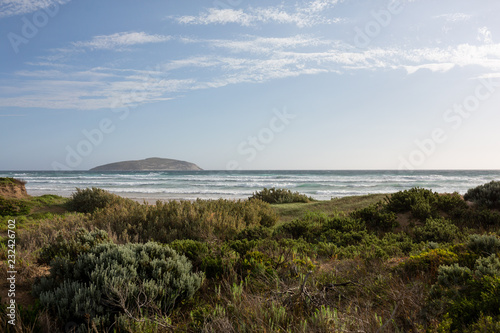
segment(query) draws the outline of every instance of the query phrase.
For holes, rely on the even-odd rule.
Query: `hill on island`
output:
[[[203,170],[195,164],[189,162],[172,159],[160,158],[149,158],[142,160],[137,160],[117,162],[103,165],[90,169],[90,171],[196,171]]]

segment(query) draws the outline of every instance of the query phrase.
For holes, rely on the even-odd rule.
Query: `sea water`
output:
[[[450,170],[428,171],[392,171],[388,170],[378,171],[310,171],[306,170],[288,171],[266,170],[262,171],[219,171],[159,172],[101,172],[79,171],[46,171],[0,172],[0,177],[13,177],[26,181],[26,189],[30,195],[56,194],[68,197],[78,188],[98,187],[119,195],[136,199],[216,199],[220,198],[233,199],[243,199],[264,188],[285,188],[305,194],[319,200],[326,200],[339,197],[380,193],[391,193],[414,187],[420,187],[443,193],[457,192],[463,194],[470,188],[495,180],[500,180],[500,170],[492,171]]]

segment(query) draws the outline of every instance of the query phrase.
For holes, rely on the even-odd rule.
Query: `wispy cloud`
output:
[[[144,32],[122,32],[113,34],[96,36],[89,41],[82,41],[74,42],[71,44],[77,48],[87,48],[93,50],[106,50],[117,49],[119,50],[124,47],[140,44],[164,42],[170,40],[171,36],[157,35],[151,35]]]
[[[246,9],[224,9],[210,8],[196,16],[181,16],[174,19],[179,23],[197,25],[222,24],[234,23],[243,26],[248,26],[265,23],[293,24],[299,27],[304,27],[322,24],[338,23],[344,21],[342,18],[327,17],[321,13],[331,8],[341,1],[337,0],[316,0],[302,5],[297,5],[292,7],[283,5],[272,7],[250,7]]]
[[[37,10],[49,8],[65,4],[72,0],[0,0],[0,18],[18,15],[21,15],[37,11]]]
[[[447,21],[447,22],[451,22],[455,23],[460,22],[469,21],[471,17],[471,15],[463,13],[449,13],[445,14],[434,16],[435,19],[443,19]]]
[[[445,72],[457,67],[476,66],[483,68],[483,74],[500,72],[500,44],[483,44],[479,45],[463,44],[448,47],[420,48],[396,47],[360,49],[338,40],[332,40],[306,35],[298,35],[279,38],[247,35],[240,39],[178,39],[179,42],[198,44],[198,48],[206,51],[202,54],[197,54],[159,63],[153,69],[143,68],[120,68],[98,67],[86,68],[71,66],[59,67],[47,62],[33,63],[34,70],[24,70],[14,73],[12,78],[0,81],[0,88],[5,94],[0,100],[0,106],[39,107],[62,109],[90,109],[111,108],[155,102],[176,98],[190,91],[201,89],[210,89],[242,83],[260,83],[278,79],[323,73],[334,73],[340,75],[357,71],[404,70],[410,75],[420,70],[428,70],[434,72]]]
[[[23,107],[36,107],[60,109],[81,109],[85,110],[109,108],[117,108],[172,99],[175,93],[187,90],[194,81],[190,79],[181,79],[169,78],[163,73],[153,70],[121,70],[105,68],[94,68],[84,71],[74,69],[62,71],[54,70],[45,71],[43,70],[23,71],[15,74],[19,78],[15,80],[16,89],[9,89],[9,85],[14,83],[10,80],[0,80],[0,90],[10,93],[10,97],[0,98],[0,106]]]

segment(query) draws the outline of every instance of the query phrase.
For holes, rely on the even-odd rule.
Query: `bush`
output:
[[[120,199],[125,200],[118,196],[110,193],[102,189],[93,187],[91,188],[81,189],[77,188],[75,193],[73,193],[70,199],[67,203],[67,208],[72,211],[83,213],[92,213],[98,209],[101,209],[109,206],[113,203],[119,201]]]
[[[490,183],[484,184],[468,190],[464,197],[465,200],[473,202],[481,206],[484,206],[488,208],[495,208],[500,209],[500,181],[491,181]]]
[[[451,242],[461,236],[459,228],[456,226],[449,220],[442,218],[428,218],[423,226],[414,228],[414,238],[418,241]]]
[[[474,271],[466,267],[462,267],[457,264],[450,266],[440,266],[437,283],[432,286],[430,300],[440,305],[447,313],[450,322],[449,327],[449,331],[465,331],[469,328],[481,326],[481,318],[485,316],[494,316],[498,317],[500,314],[500,277],[498,274],[500,271],[500,262],[495,254],[487,258],[480,258],[476,261]]]
[[[496,226],[500,226],[500,213],[483,207],[475,207],[473,208],[460,208],[452,210],[449,213],[451,218],[458,223],[473,228],[483,228],[487,229]]]
[[[429,274],[429,276],[435,278],[441,265],[448,265],[458,262],[458,255],[449,250],[443,249],[431,249],[423,252],[417,255],[410,256],[407,260],[400,264],[398,268],[404,270],[402,271],[409,275],[413,275],[417,272],[423,272]]]
[[[204,276],[191,272],[191,264],[187,258],[178,254],[171,248],[155,243],[117,245],[108,243],[101,244],[78,256],[77,261],[72,261],[68,258],[58,257],[51,262],[51,275],[47,278],[43,278],[34,286],[33,291],[43,305],[63,322],[75,322],[80,332],[87,332],[87,325],[95,326],[100,330],[108,331],[113,327],[119,326],[127,316],[138,318],[156,318],[168,313],[183,300],[192,297],[201,284]]]
[[[405,212],[414,210],[418,215],[421,210],[427,209],[427,206],[430,206],[432,211],[436,207],[439,200],[439,194],[431,191],[431,190],[416,187],[408,190],[397,192],[386,198],[387,207],[390,211],[397,212]]]
[[[192,263],[195,268],[201,269],[201,265],[205,257],[209,256],[210,250],[208,244],[205,242],[196,241],[192,240],[176,240],[167,245],[177,252],[187,257]]]
[[[429,202],[422,200],[418,200],[415,204],[411,205],[410,210],[412,216],[417,219],[424,221],[429,218],[434,217],[436,217],[436,213],[437,213],[435,209]]]
[[[438,196],[438,198],[437,205],[440,210],[447,213],[455,209],[467,209],[468,207],[466,203],[460,195],[459,193],[455,192],[451,194],[443,194]]]
[[[13,216],[26,215],[30,213],[30,206],[26,201],[18,199],[7,199],[0,196],[0,216]]]
[[[281,189],[271,188],[269,189],[265,188],[262,190],[254,193],[249,199],[258,199],[271,204],[296,203],[294,202],[303,203],[307,203],[314,200],[312,198],[298,192],[292,192],[287,189]]]
[[[61,232],[57,234],[55,242],[45,246],[41,250],[38,261],[41,264],[48,264],[56,257],[66,257],[73,261],[75,261],[79,255],[89,251],[97,245],[103,243],[109,243],[110,241],[106,232],[102,230],[97,230],[90,232],[80,227],[75,233]]]
[[[350,216],[356,219],[360,219],[364,221],[367,227],[372,229],[384,231],[389,231],[400,225],[397,221],[397,217],[395,213],[387,210],[382,203],[376,203],[378,204],[371,205],[365,208],[356,210],[357,211],[352,212]]]
[[[158,202],[154,205],[144,205],[120,203],[99,211],[95,215],[95,225],[100,228],[110,228],[123,241],[146,242],[150,240],[166,243],[179,239],[206,240],[216,238],[223,240],[234,239],[243,229],[261,226],[270,227],[274,225],[278,218],[272,207],[268,204],[259,200],[234,201],[221,199],[217,200],[201,200],[195,201],[180,201]]]
[[[273,236],[277,237],[277,236],[281,237],[298,239],[302,237],[302,238],[310,240],[312,238],[314,238],[314,235],[311,235],[312,223],[308,221],[302,220],[295,220],[288,222],[284,223],[275,228]]]
[[[246,228],[237,234],[236,239],[243,240],[255,240],[264,239],[270,237],[271,233],[271,229],[261,226],[256,226],[258,227]]]
[[[486,275],[495,276],[499,276],[500,278],[500,261],[497,255],[493,254],[488,257],[479,258],[476,262],[475,268],[475,272],[477,276],[481,277]]]
[[[494,235],[483,235],[475,234],[470,236],[467,246],[470,250],[479,255],[489,255],[494,254],[500,252],[500,238]]]

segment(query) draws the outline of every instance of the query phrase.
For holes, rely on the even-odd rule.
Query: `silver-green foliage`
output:
[[[203,275],[192,272],[191,262],[186,258],[167,246],[151,242],[144,244],[133,244],[119,245],[108,243],[99,245],[89,251],[78,256],[77,260],[73,262],[67,257],[56,257],[51,264],[51,274],[34,286],[34,294],[40,298],[41,304],[57,315],[64,323],[72,322],[83,331],[90,324],[102,329],[106,329],[122,321],[123,317],[136,318],[147,317],[151,318],[169,313],[180,301],[192,297],[203,281]]]
[[[492,181],[490,182],[476,187],[468,190],[464,197],[465,200],[474,202],[480,205],[485,206],[488,208],[500,208],[500,181]]]

